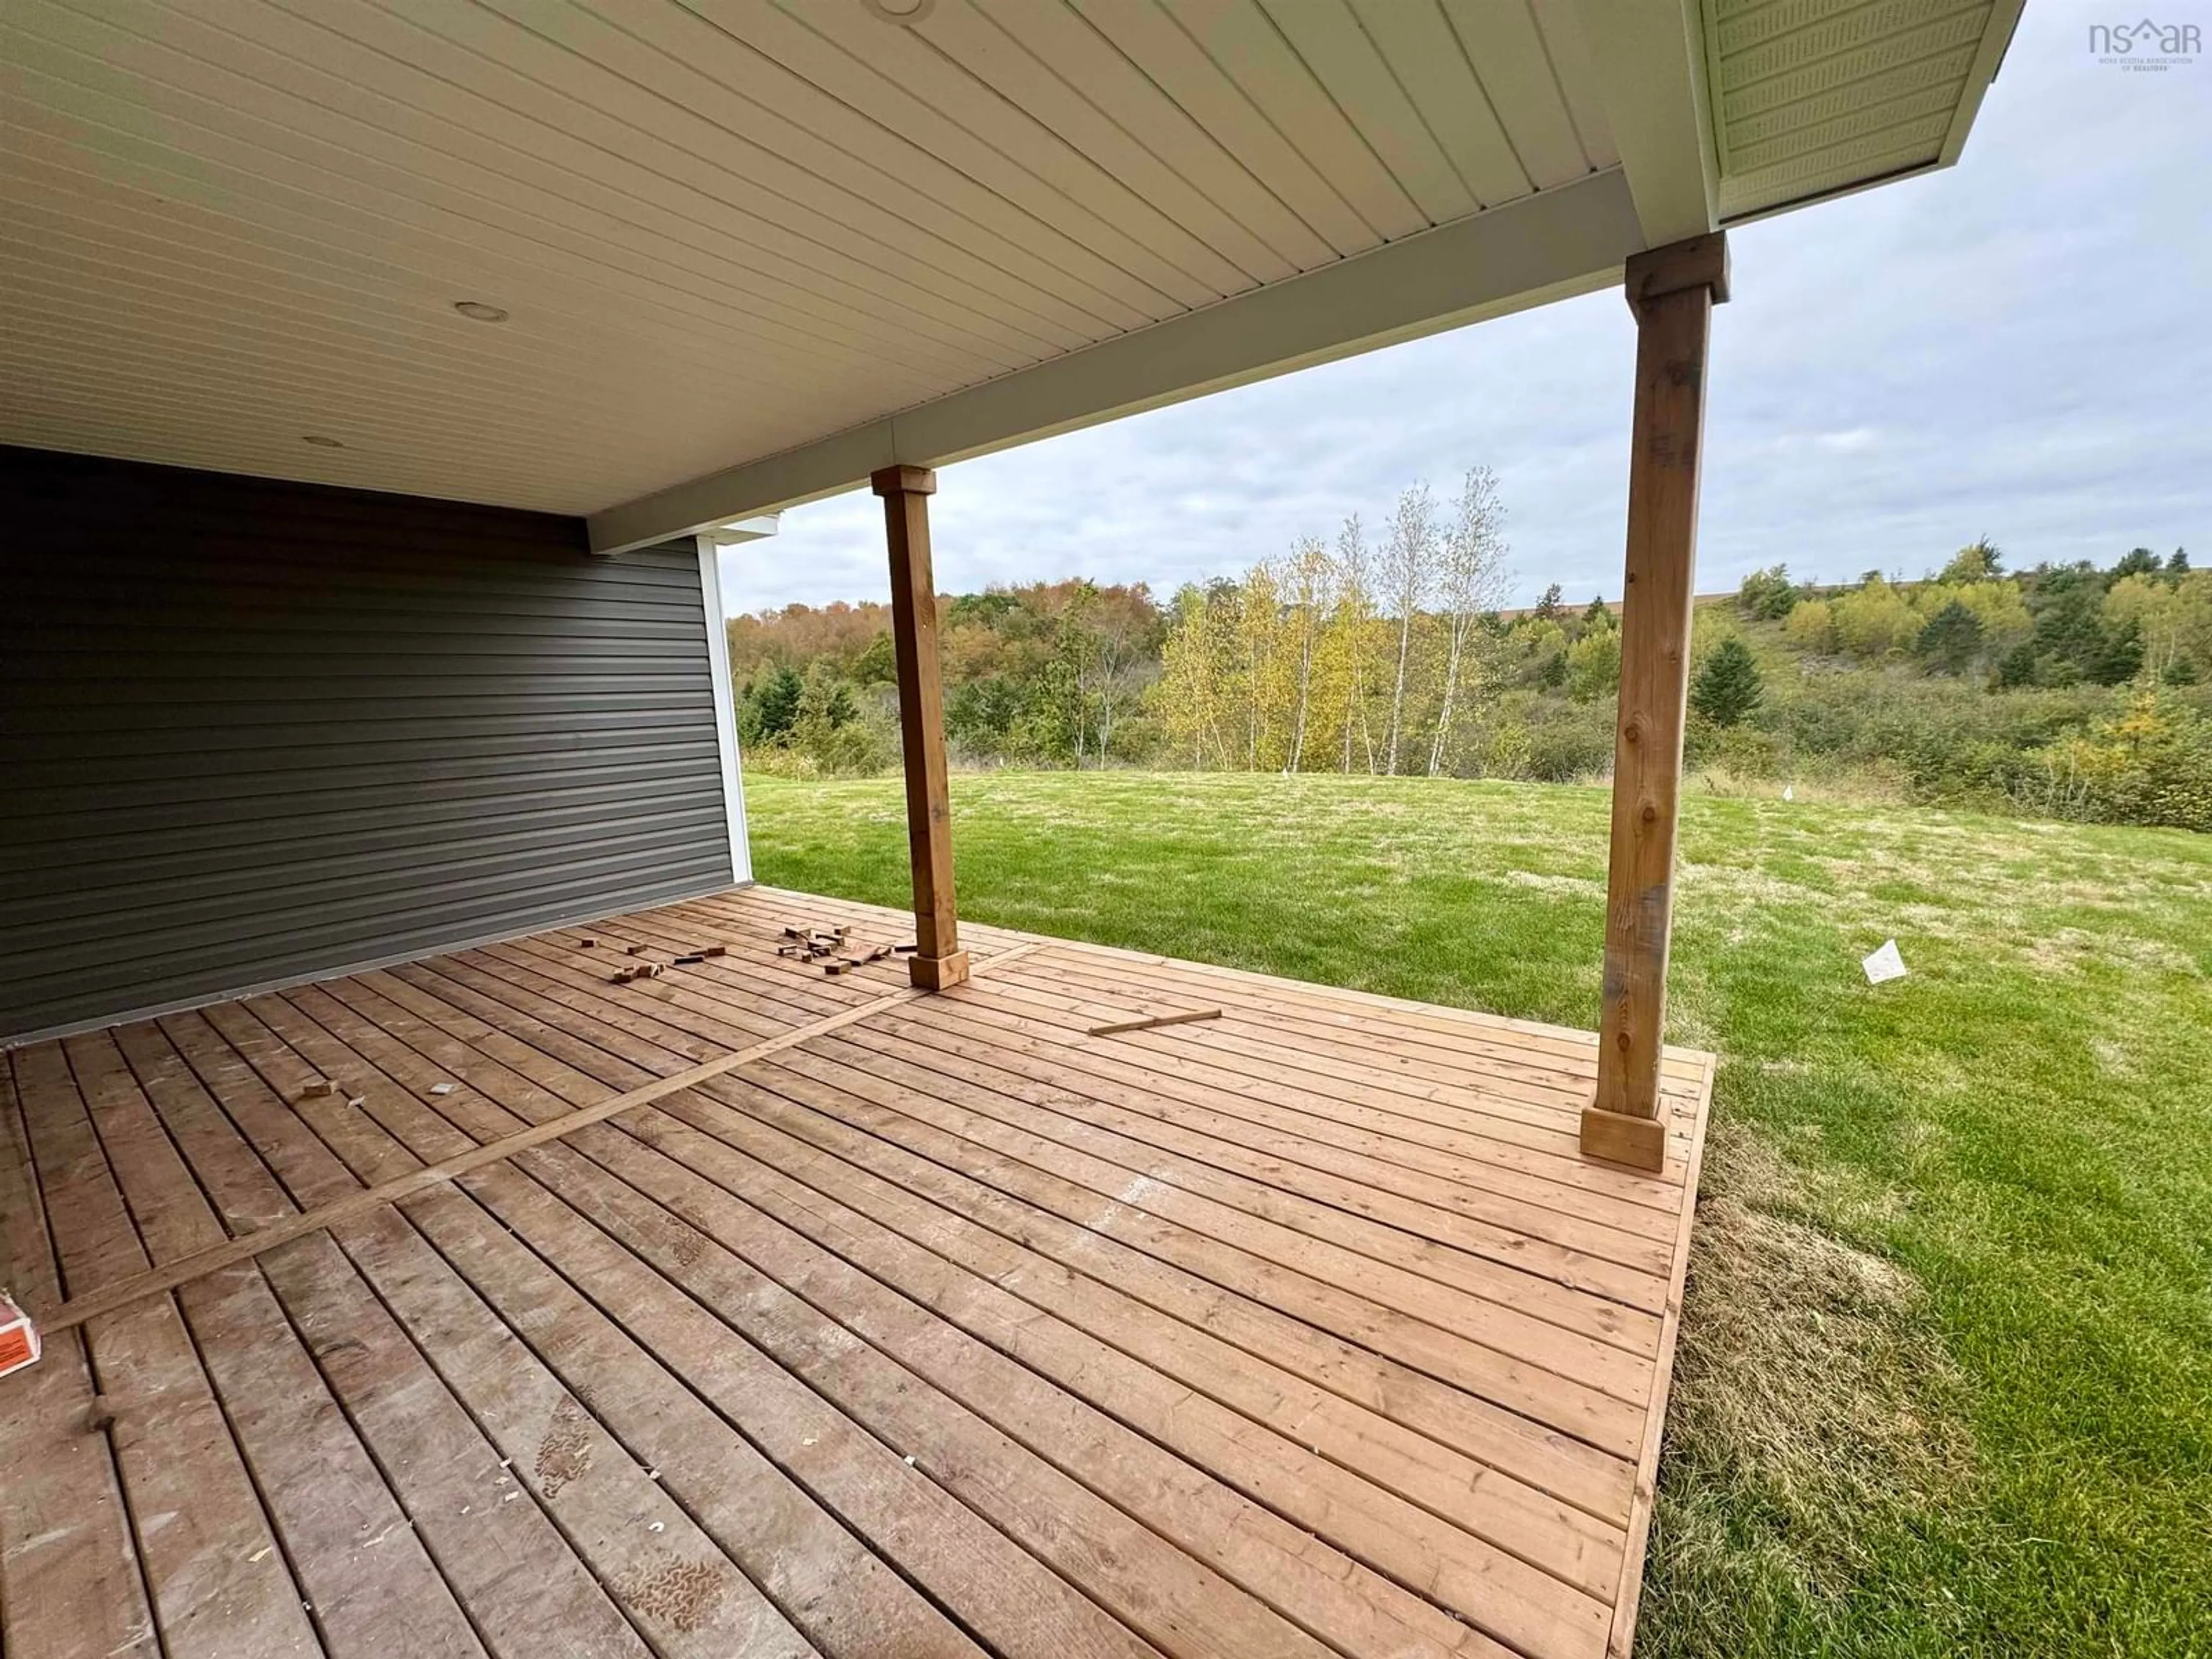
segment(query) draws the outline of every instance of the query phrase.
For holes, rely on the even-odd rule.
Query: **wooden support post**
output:
[[[1586,1155],[1654,1171],[1662,1167],[1666,1137],[1658,1095],[1692,616],[1699,465],[1711,309],[1727,298],[1728,258],[1724,238],[1717,232],[1636,256],[1626,263],[1626,294],[1638,326],[1599,1060],[1595,1098],[1581,1120],[1580,1146]]]
[[[969,957],[958,948],[935,596],[927,501],[935,489],[934,472],[923,467],[892,466],[872,474],[872,487],[884,501],[916,931],[916,951],[908,960],[912,984],[933,992],[948,988],[969,978]]]

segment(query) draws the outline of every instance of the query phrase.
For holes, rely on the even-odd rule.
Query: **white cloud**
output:
[[[1734,234],[1734,301],[1715,318],[1698,586],[1723,588],[1765,563],[1832,580],[1875,566],[1917,574],[1977,535],[1992,536],[2015,565],[2192,544],[2212,556],[2212,225],[2202,179],[2212,170],[2212,62],[2152,76],[2098,64],[2078,14],[2031,7],[1959,167],[1751,226]],[[1620,590],[1633,331],[1618,293],[1609,291],[944,469],[932,511],[939,586],[951,590],[1073,574],[1174,586],[1240,569],[1357,512],[1376,526],[1405,483],[1425,477],[1445,496],[1468,465],[1496,467],[1510,509],[1518,599],[1559,580],[1572,596]],[[880,510],[865,493],[792,511],[779,539],[725,555],[732,608],[884,596]]]
[[[1862,426],[1839,431],[1813,434],[1811,442],[1821,448],[1837,453],[1855,453],[1869,450],[1880,442],[1881,435],[1877,428]]]

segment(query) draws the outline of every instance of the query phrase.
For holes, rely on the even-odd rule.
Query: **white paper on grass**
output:
[[[1878,984],[1905,975],[1907,971],[1895,940],[1892,938],[1863,960],[1863,968],[1870,984]]]
[[[1794,802],[1794,785],[1785,786],[1782,798],[1786,802]]]

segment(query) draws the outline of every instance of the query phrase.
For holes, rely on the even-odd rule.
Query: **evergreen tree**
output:
[[[1748,614],[1762,620],[1779,620],[1788,616],[1802,596],[1790,580],[1785,565],[1778,564],[1769,568],[1753,572],[1743,580],[1739,591],[1738,605]]]
[[[800,675],[788,665],[763,668],[747,689],[741,702],[739,718],[740,738],[754,743],[775,744],[787,738],[796,723],[805,689]]]
[[[1966,672],[1979,657],[1984,644],[1984,629],[1979,617],[1960,600],[1954,599],[1936,611],[1922,629],[1915,649],[1932,672],[1957,675]]]
[[[2083,677],[2094,684],[2107,686],[2118,685],[2134,678],[2142,666],[2144,650],[2139,625],[2132,620],[2122,627],[2107,632],[2093,654],[2081,665]]]
[[[2038,658],[2050,659],[2038,678],[2042,684],[2071,683],[2085,676],[2102,654],[2106,641],[2100,612],[2105,595],[2105,580],[2093,567],[2084,564],[2039,572],[2027,599],[2034,618],[2033,639]]]
[[[2138,546],[2122,556],[2114,565],[2111,574],[2113,580],[2117,580],[2133,575],[2154,574],[2161,568],[2161,562],[2151,550]]]
[[[1561,610],[1562,589],[1559,584],[1553,583],[1545,589],[1533,613],[1535,618],[1547,620],[1556,619]]]
[[[2033,641],[2023,641],[2011,649],[1999,660],[1994,683],[1996,689],[2009,690],[2030,687],[2037,684],[2039,663]]]
[[[1694,678],[1689,694],[1692,707],[1704,717],[1721,726],[1734,726],[1757,708],[1765,695],[1761,676],[1750,650],[1741,639],[1732,636],[1722,641],[1707,657]]]

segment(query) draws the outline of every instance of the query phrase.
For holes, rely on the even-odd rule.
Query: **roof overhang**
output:
[[[1644,246],[1627,185],[1616,168],[1139,331],[775,456],[751,460],[590,517],[593,549],[610,553],[646,545],[719,518],[801,504],[852,488],[890,465],[940,465],[1282,373],[1601,288],[1620,280],[1624,259]]]
[[[4,24],[0,441],[580,514],[603,551],[728,526],[855,485],[886,464],[937,465],[1607,285],[1637,252],[1954,161],[2018,15],[2020,0],[944,0],[895,21],[862,0],[643,0],[603,21],[588,4],[362,7],[334,0],[172,0],[120,9],[76,0],[16,0]]]

